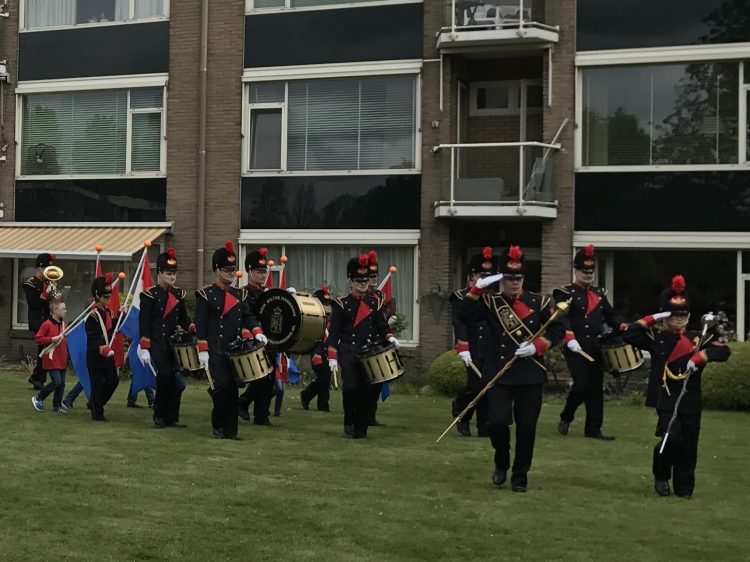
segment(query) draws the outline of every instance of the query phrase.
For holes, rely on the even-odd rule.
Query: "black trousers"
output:
[[[376,416],[379,402],[381,394],[383,383],[378,383],[376,384],[370,384],[369,395],[369,405],[368,422],[372,422],[376,420]]]
[[[180,396],[181,392],[177,380],[177,374],[171,357],[169,353],[166,349],[160,349],[152,345],[150,352],[151,353],[152,363],[156,372],[156,384],[157,382],[156,395],[154,401],[154,419],[160,419],[165,423],[176,423],[179,419]]]
[[[317,395],[317,410],[329,410],[331,373],[326,364],[325,366],[315,367],[313,369],[316,378],[300,393],[306,402],[311,402]]]
[[[39,355],[45,346],[38,346],[35,365],[31,375],[30,379],[39,383],[43,385],[46,381],[47,375],[46,371],[42,367],[42,359]]]
[[[211,394],[213,400],[212,425],[215,430],[222,430],[225,437],[232,437],[237,435],[238,427],[238,386],[228,359],[223,355],[213,355],[209,355],[209,366],[214,383],[214,389]]]
[[[370,385],[359,364],[355,362],[342,363],[343,390],[344,426],[353,426],[353,436],[358,437],[366,437],[370,410]]]
[[[452,414],[454,418],[468,406],[476,397],[486,384],[483,380],[479,378],[471,368],[467,366],[466,370],[467,374],[466,385],[456,396],[452,403]],[[477,429],[482,432],[486,431],[489,418],[489,413],[488,398],[485,396],[475,407],[469,410],[462,420],[469,422],[476,411],[476,421]],[[477,365],[481,369],[481,366]]]
[[[669,438],[662,454],[659,454],[661,439],[654,448],[652,469],[655,479],[662,480],[673,480],[674,492],[679,495],[692,495],[694,489],[701,415],[697,414],[678,414],[670,432]],[[673,412],[659,411],[656,436],[663,437]]]
[[[532,464],[536,427],[542,404],[543,384],[521,385],[506,385],[498,384],[488,392],[490,421],[489,434],[495,451],[494,456],[496,469],[507,471],[510,467],[510,425],[516,422],[515,456],[513,460],[511,481],[513,485],[526,485],[528,472]]]
[[[586,416],[584,431],[584,435],[596,435],[600,433],[603,422],[603,373],[598,363],[592,363],[580,356],[576,355],[572,357],[566,357],[567,364],[573,380],[573,384],[567,396],[565,406],[560,415],[560,419],[567,422],[572,422],[576,411],[581,404],[585,404]]]
[[[91,391],[90,397],[91,413],[93,419],[104,415],[104,407],[112,396],[119,383],[119,379],[113,358],[107,358],[107,366],[94,368],[88,366]]]
[[[246,411],[252,403],[253,405],[253,415],[255,423],[264,423],[269,419],[274,380],[272,375],[248,383],[247,387],[239,399],[239,407]]]

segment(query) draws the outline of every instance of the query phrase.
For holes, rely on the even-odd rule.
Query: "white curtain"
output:
[[[75,24],[76,16],[76,0],[25,0],[25,29],[53,26],[70,25]]]
[[[163,0],[135,0],[135,18],[159,17],[164,15],[164,4]]]
[[[115,4],[115,8],[114,21],[125,21],[129,19],[129,8],[130,0],[116,0]]]

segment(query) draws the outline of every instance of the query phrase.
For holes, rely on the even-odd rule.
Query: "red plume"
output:
[[[368,253],[368,257],[370,264],[377,264],[377,253],[373,250],[372,250]]]
[[[329,294],[329,289],[328,285],[324,283],[321,288],[322,292],[326,294]]]
[[[588,257],[592,257],[594,254],[594,245],[590,244],[584,248],[584,255]]]
[[[53,262],[57,259],[55,254],[50,254],[49,260],[51,264]]]
[[[674,292],[678,294],[682,294],[684,292],[686,285],[684,277],[681,275],[677,275],[672,278],[672,283],[671,287]]]
[[[268,249],[264,247],[262,247],[259,249],[259,253],[260,257],[265,258],[267,257],[268,253]]]
[[[368,255],[366,254],[360,254],[359,259],[359,265],[363,266],[367,266],[368,264]]]
[[[105,283],[109,285],[112,283],[113,279],[112,273],[108,273],[110,272],[106,273],[104,277],[105,279]]]
[[[230,254],[234,254],[234,248],[233,244],[231,240],[227,240],[224,246],[228,253],[229,252]]]
[[[167,256],[172,259],[176,259],[176,253],[175,249],[170,247],[171,248],[167,248],[166,253]]]
[[[483,248],[482,253],[484,261],[485,260],[490,260],[492,257],[492,248],[488,246],[488,247]]]
[[[509,248],[508,255],[511,259],[519,261],[522,257],[523,253],[520,247],[511,245]]]

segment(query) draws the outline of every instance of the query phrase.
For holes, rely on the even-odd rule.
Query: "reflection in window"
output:
[[[164,0],[25,0],[24,11],[25,29],[30,29],[47,27],[127,21],[133,19],[151,18],[164,16]]]
[[[738,62],[589,68],[583,70],[583,123],[582,164],[588,166],[732,164],[738,162]]]

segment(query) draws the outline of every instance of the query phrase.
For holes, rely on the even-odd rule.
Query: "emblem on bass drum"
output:
[[[267,348],[271,351],[305,354],[313,350],[316,345],[323,340],[325,332],[325,310],[318,299],[307,293],[291,293],[282,289],[270,289],[259,296],[256,302],[256,314],[264,333],[268,338]]]

